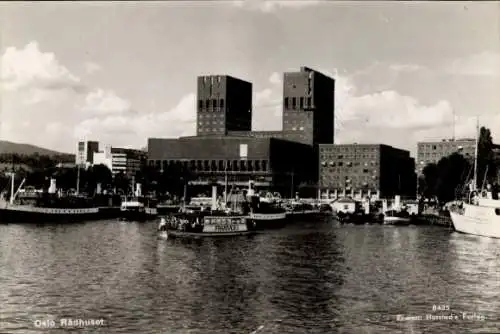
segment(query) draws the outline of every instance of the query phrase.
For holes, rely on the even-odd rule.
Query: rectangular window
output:
[[[256,161],[255,162],[255,171],[259,172],[261,170],[260,165],[260,161],[258,160]]]
[[[297,104],[296,97],[293,97],[292,100],[292,109],[295,109]]]
[[[284,105],[285,109],[288,109],[289,107],[289,99],[287,96],[284,100]]]
[[[198,102],[198,108],[201,109],[203,108],[203,102],[204,101],[200,100]]]
[[[220,102],[220,108],[224,108],[224,99],[221,99]]]
[[[312,99],[311,97],[307,97],[307,103],[306,103],[308,108],[311,108],[312,106]]]
[[[207,110],[210,106],[210,100],[205,100],[205,107]]]
[[[299,107],[300,109],[304,109],[304,98],[302,97],[300,97],[299,103]]]
[[[261,167],[262,171],[267,171],[268,165],[267,167],[267,162],[268,161],[264,160],[263,159]]]
[[[217,108],[217,100],[215,99],[212,100],[213,107],[214,109]]]

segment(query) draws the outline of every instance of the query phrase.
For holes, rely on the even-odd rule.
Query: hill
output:
[[[73,154],[64,153],[51,150],[29,144],[16,143],[5,141],[0,140],[0,154],[10,154],[29,155],[33,155],[38,153],[38,155],[54,156],[69,155]]]

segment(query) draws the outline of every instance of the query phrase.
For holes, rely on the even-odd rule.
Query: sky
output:
[[[474,137],[476,120],[491,129],[495,141],[500,142],[500,2],[442,2],[266,1],[226,1],[131,2],[47,3],[0,3],[0,139],[33,144],[66,152],[75,152],[77,140],[86,139],[124,147],[145,147],[149,137],[171,138],[195,134],[196,80],[198,75],[227,74],[253,82],[253,130],[281,130],[282,84],[283,72],[299,70],[300,66],[307,66],[336,78],[335,143],[383,143],[415,152],[418,141],[457,137]]]

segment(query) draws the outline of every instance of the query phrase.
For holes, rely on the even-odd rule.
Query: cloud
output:
[[[282,75],[276,72],[273,72],[269,78],[269,82],[274,85],[278,85],[282,84]]]
[[[402,95],[395,91],[382,91],[384,92],[350,97],[339,114],[339,118],[343,119],[346,122],[353,122],[357,124],[362,124],[366,127],[377,128],[389,128],[413,130],[423,129],[431,127],[438,127],[452,123],[453,110],[449,102],[444,100],[439,101],[432,105],[428,106],[420,104],[418,100],[412,97]]]
[[[195,135],[196,131],[196,96],[193,92],[182,98],[176,106],[170,110],[162,112],[151,112],[143,114],[108,115],[101,117],[95,117],[87,119],[79,123],[75,128],[74,133],[74,137],[78,139],[92,139],[118,146],[137,146],[137,137],[145,141],[150,137],[166,137],[175,138],[181,136]]]
[[[116,95],[116,93],[112,91],[106,91],[100,88],[88,93],[85,99],[85,105],[81,108],[85,112],[93,113],[101,115],[114,114],[120,114],[132,111],[131,110],[131,103],[128,101],[123,99]]]
[[[397,72],[413,72],[418,71],[424,69],[424,67],[420,65],[414,64],[394,64],[389,66],[390,69]]]
[[[91,62],[86,62],[84,65],[85,69],[88,74],[92,74],[101,70],[102,69],[101,66],[95,63]]]
[[[283,103],[282,98],[282,75],[274,71],[267,80],[271,85],[271,86],[255,93],[254,96],[254,103],[252,117],[252,129],[261,131],[268,130],[281,130],[282,126],[282,107]]]
[[[336,69],[319,71],[336,79],[335,90],[335,111],[336,143],[383,143],[414,151],[416,147],[416,141],[422,140],[431,133],[452,133],[453,117],[454,113],[450,102],[446,99],[436,100],[431,103],[423,103],[413,96],[403,94],[393,89],[382,90],[377,92],[361,93],[353,79],[356,73],[350,75]],[[255,94],[254,123],[254,130],[281,130],[282,98],[282,88],[277,79],[277,75],[273,73],[268,81],[271,85]],[[402,71],[410,69],[401,67]]]
[[[451,74],[465,75],[476,76],[493,76],[497,77],[500,76],[500,53],[490,52],[485,52],[475,54],[468,57],[457,59],[451,62],[450,66],[447,66],[446,71]]]
[[[80,78],[71,73],[67,68],[60,64],[53,53],[41,52],[37,42],[34,41],[29,43],[21,49],[14,47],[8,47],[1,57],[0,66],[0,79],[2,88],[7,91],[34,90],[41,92],[65,90],[81,91],[84,87]]]
[[[273,12],[279,9],[286,8],[297,9],[301,9],[307,7],[316,6],[322,3],[321,1],[311,0],[287,0],[283,1],[259,0],[244,0],[242,1],[233,1],[233,5],[237,7],[244,8],[251,10],[258,10],[267,13]]]

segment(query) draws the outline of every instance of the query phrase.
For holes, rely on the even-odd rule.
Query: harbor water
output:
[[[442,227],[337,226],[329,222],[300,224],[250,237],[209,240],[167,240],[156,238],[156,224],[112,221],[63,225],[0,225],[0,333],[40,333],[40,327],[57,327],[62,319],[103,319],[99,325],[82,329],[88,332],[119,333],[408,333],[498,333],[500,329],[500,240],[458,234]]]

